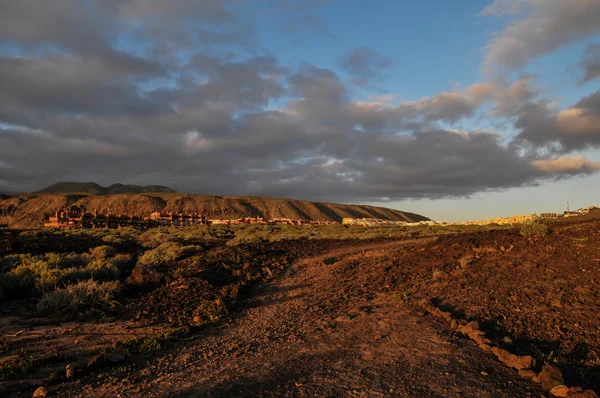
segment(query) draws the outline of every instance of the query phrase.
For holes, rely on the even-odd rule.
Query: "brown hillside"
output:
[[[16,196],[0,200],[0,223],[9,223],[12,228],[38,228],[43,226],[43,217],[57,209],[74,205],[83,206],[88,211],[96,210],[120,214],[131,214],[147,216],[156,211],[182,212],[186,213],[197,212],[216,219],[228,219],[242,217],[263,217],[267,219],[280,217],[295,219],[341,221],[343,217],[364,218],[378,218],[399,221],[420,221],[429,219],[420,215],[387,208],[363,205],[350,205],[287,199],[256,197],[228,197],[188,194],[153,193],[152,194],[86,195],[33,194]]]

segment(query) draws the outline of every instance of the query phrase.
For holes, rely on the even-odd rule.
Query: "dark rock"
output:
[[[134,285],[139,288],[151,288],[161,284],[164,279],[164,274],[157,271],[152,267],[147,265],[141,264],[137,264],[133,270],[130,276],[127,280],[127,284]]]
[[[106,355],[105,360],[113,364],[116,364],[124,362],[126,358],[122,355],[118,353],[114,353],[114,352]]]
[[[87,364],[87,368],[93,368],[101,366],[104,362],[105,360],[105,356],[102,354],[100,354],[90,359]]]

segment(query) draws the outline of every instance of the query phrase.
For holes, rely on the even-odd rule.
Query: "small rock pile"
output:
[[[530,356],[521,356],[513,354],[506,350],[494,345],[490,339],[486,338],[477,321],[468,322],[463,320],[458,321],[452,318],[452,314],[432,305],[426,301],[422,301],[421,304],[427,311],[438,318],[442,318],[450,322],[453,329],[474,340],[483,351],[495,355],[499,361],[516,370],[521,377],[529,378],[536,382],[541,384],[542,388],[548,391],[555,397],[582,398],[599,398],[597,394],[591,390],[585,390],[580,387],[569,387],[565,385],[562,373],[557,367],[550,365],[544,365],[539,373],[534,370],[536,366],[536,362],[534,358]]]

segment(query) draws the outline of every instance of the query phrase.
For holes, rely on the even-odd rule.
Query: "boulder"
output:
[[[551,390],[555,387],[564,384],[564,381],[562,373],[557,367],[550,365],[545,365],[540,373],[533,380],[541,384],[543,389],[547,390]]]
[[[128,284],[136,286],[142,288],[150,288],[158,285],[162,283],[164,279],[164,274],[157,271],[151,266],[138,263],[133,270],[127,281]]]

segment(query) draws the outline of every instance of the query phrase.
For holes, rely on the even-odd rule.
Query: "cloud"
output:
[[[368,201],[469,195],[477,192],[531,184],[543,179],[593,172],[597,165],[567,152],[598,144],[598,95],[592,95],[562,111],[541,97],[533,76],[523,76],[513,81],[482,82],[414,100],[397,101],[390,95],[355,100],[353,88],[335,71],[308,64],[283,65],[276,56],[256,45],[256,24],[245,16],[238,1],[160,1],[122,0],[90,1],[60,0],[36,3],[36,9],[27,1],[6,3],[0,16],[0,41],[15,50],[0,54],[0,191],[35,190],[58,180],[92,180],[105,185],[116,182],[169,185],[181,191],[221,194],[266,195],[341,201]],[[339,61],[354,79],[377,80],[392,61],[365,47],[356,49]],[[515,141],[500,132],[463,127],[482,115],[514,121],[520,133]],[[542,156],[538,150],[558,142],[561,158],[554,151]],[[305,2],[292,2],[285,7],[304,7]]]
[[[580,63],[580,67],[584,70],[584,75],[581,79],[579,83],[583,84],[600,77],[600,43],[596,43],[594,44],[590,44],[586,47],[583,58]]]
[[[567,173],[578,174],[582,172],[592,172],[600,169],[600,162],[595,162],[589,161],[582,156],[572,156],[568,157],[538,160],[532,162],[533,166],[540,171],[553,175],[557,173]]]
[[[482,15],[497,16],[518,14],[519,18],[515,20],[487,44],[484,65],[489,68],[499,67],[516,68],[523,68],[530,60],[551,52],[567,44],[600,32],[600,2],[593,0],[495,0],[493,4],[483,10]]]
[[[542,100],[527,103],[521,107],[515,126],[521,130],[517,138],[541,146],[547,145],[555,150],[564,153],[577,150],[600,146],[600,90],[582,99],[572,106],[563,110],[557,109],[546,101]]]
[[[44,57],[20,57],[0,56],[0,84],[3,88],[0,94],[0,107],[5,110],[16,107],[42,109],[59,113],[114,113],[155,113],[162,105],[148,100],[138,93],[136,84],[161,75],[163,69],[160,65],[140,58],[125,56],[118,58],[87,57],[63,54],[54,54]]]
[[[392,58],[377,53],[367,47],[354,48],[349,54],[342,57],[338,60],[339,65],[348,72],[355,78],[363,81],[367,81],[374,78],[380,78],[382,70],[390,68],[393,64]]]

